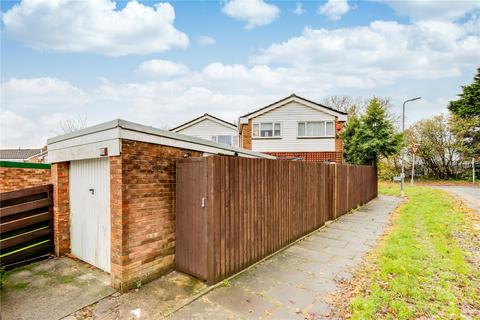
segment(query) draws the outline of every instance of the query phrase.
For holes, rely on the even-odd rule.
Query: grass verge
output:
[[[458,240],[470,241],[470,237],[457,237],[458,233],[464,234],[472,227],[472,223],[461,208],[445,192],[423,187],[408,187],[405,192],[409,200],[400,206],[393,219],[393,225],[380,244],[371,254],[354,280],[352,296],[347,316],[353,319],[459,319],[480,316],[480,270],[478,263],[471,263],[472,254]],[[378,192],[389,195],[398,195],[398,184],[380,184]]]

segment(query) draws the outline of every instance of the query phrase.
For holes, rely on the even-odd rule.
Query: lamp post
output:
[[[404,197],[404,179],[405,175],[404,170],[404,160],[405,148],[403,148],[401,158],[401,196]],[[402,114],[402,134],[404,133],[405,125],[405,107],[406,103],[417,100],[421,99],[421,97],[417,97],[415,98],[409,99],[404,101],[403,103]]]
[[[418,150],[418,147],[420,147],[416,144],[414,144],[411,149],[412,155],[412,166],[411,179],[410,184],[412,185],[414,184],[415,166],[415,156]]]

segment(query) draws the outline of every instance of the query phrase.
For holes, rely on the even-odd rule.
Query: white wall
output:
[[[211,140],[212,136],[223,135],[229,135],[238,137],[238,133],[237,129],[233,129],[231,128],[209,119],[205,119],[184,129],[176,131],[175,132],[186,135],[193,136],[208,140]]]
[[[297,122],[302,121],[335,121],[335,117],[329,114],[314,109],[295,102],[291,102],[285,105],[252,119],[252,123],[267,122],[281,122],[281,137],[273,139],[257,138],[252,137],[252,150],[260,152],[309,152],[328,151],[332,152],[335,151],[335,138],[307,139],[301,139],[297,138]]]

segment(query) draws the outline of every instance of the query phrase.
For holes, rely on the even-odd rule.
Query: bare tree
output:
[[[321,103],[327,106],[343,112],[347,112],[350,115],[358,115],[365,107],[369,101],[361,97],[343,96],[336,95],[332,95],[322,99]]]
[[[64,134],[76,131],[85,128],[87,125],[87,117],[85,116],[77,116],[69,118],[62,120],[59,124],[59,128],[60,134]]]

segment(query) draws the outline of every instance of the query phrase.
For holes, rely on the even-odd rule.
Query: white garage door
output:
[[[71,234],[71,253],[80,259],[89,263],[107,272],[110,272],[110,194],[109,171],[109,163],[108,158],[101,158],[99,159],[92,159],[75,161],[71,161],[69,173],[70,192],[70,212],[71,218],[70,222]]]

